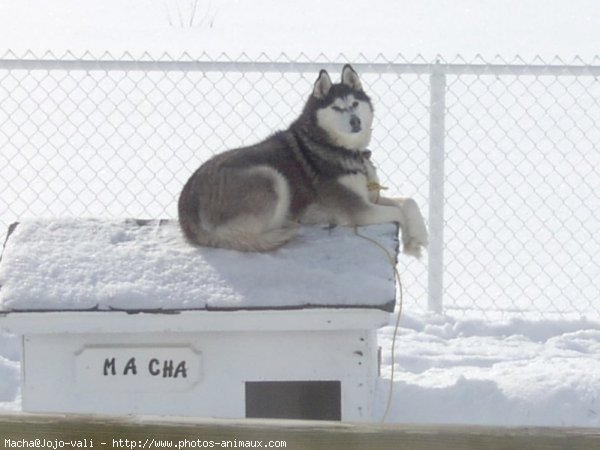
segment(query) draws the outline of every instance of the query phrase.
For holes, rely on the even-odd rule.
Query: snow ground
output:
[[[600,426],[600,323],[585,321],[527,321],[515,319],[494,323],[478,320],[456,320],[446,317],[418,317],[407,314],[402,320],[400,333],[396,343],[396,370],[393,391],[393,405],[389,415],[395,423],[450,423],[516,426]],[[389,391],[391,327],[380,330],[379,337],[383,350],[385,368],[378,391],[379,407],[385,405]]]
[[[33,0],[5,0],[0,3],[0,55],[9,49],[19,53],[31,49],[40,54],[47,50],[60,54],[65,51],[121,54],[125,52],[159,55],[166,51],[176,56],[186,51],[193,56],[205,53],[216,55],[225,52],[231,59],[243,52],[253,57],[263,52],[273,55],[338,55],[402,55],[409,61],[420,55],[428,59],[439,53],[451,61],[458,53],[467,61],[480,54],[489,59],[498,54],[509,61],[516,54],[529,61],[538,55],[547,60],[557,55],[566,62],[579,56],[586,62],[597,61],[600,24],[600,4],[595,0],[562,1],[520,0],[405,1],[377,0],[348,6],[348,2],[309,0],[291,5],[275,0],[206,2],[193,27],[170,27],[167,21],[178,22],[174,0],[106,0],[93,3],[74,0],[56,0],[44,3]],[[501,322],[453,319],[449,317],[420,315],[405,310],[396,349],[396,370],[390,421],[421,423],[444,422],[501,425],[531,425],[600,426],[600,323],[592,320],[509,320]],[[0,410],[20,410],[20,359],[17,337],[1,336],[0,341]],[[379,332],[384,357],[378,404],[383,414],[390,375],[390,342],[393,330],[389,326]],[[410,285],[404,295],[411,296]]]

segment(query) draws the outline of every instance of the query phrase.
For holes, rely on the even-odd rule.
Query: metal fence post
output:
[[[430,77],[430,162],[429,185],[429,223],[430,239],[428,251],[428,310],[441,314],[443,306],[443,278],[444,262],[443,258],[444,248],[443,234],[444,224],[444,165],[445,151],[444,147],[445,133],[445,104],[446,76],[438,62],[433,67]]]

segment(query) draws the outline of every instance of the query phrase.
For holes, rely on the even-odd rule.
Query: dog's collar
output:
[[[370,160],[372,152],[369,150],[351,150],[345,149],[341,147],[338,147],[342,154],[353,159],[361,161],[368,160]]]
[[[349,150],[342,147],[337,147],[341,152],[346,154],[350,154],[352,158],[359,159],[370,159],[372,153],[369,149],[363,150]]]

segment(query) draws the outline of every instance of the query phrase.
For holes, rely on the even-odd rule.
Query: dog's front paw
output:
[[[423,247],[426,247],[427,243],[426,241],[422,241],[415,237],[410,237],[406,240],[403,239],[403,252],[408,255],[413,256],[417,258],[421,258],[422,252]]]
[[[405,198],[401,205],[404,211],[406,218],[406,225],[403,231],[403,235],[404,253],[420,258],[422,254],[422,248],[427,246],[428,242],[428,234],[426,226],[419,208],[416,202],[411,198]]]

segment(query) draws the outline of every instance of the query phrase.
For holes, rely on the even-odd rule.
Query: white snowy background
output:
[[[243,53],[255,58],[263,53],[276,57],[284,52],[290,59],[302,53],[312,57],[320,55],[402,55],[409,61],[420,55],[429,60],[438,54],[450,60],[459,54],[467,61],[479,54],[490,60],[499,55],[508,61],[519,54],[524,60],[561,58],[565,63],[579,59],[598,62],[600,35],[600,4],[595,0],[509,0],[502,2],[487,0],[435,0],[411,1],[377,0],[365,2],[306,0],[301,2],[213,0],[199,0],[193,21],[188,10],[197,2],[184,0],[110,0],[82,2],[78,0],[0,0],[0,55],[9,49],[20,55],[30,49],[39,55],[48,50],[61,55],[64,51],[121,54],[125,52],[180,55],[225,54],[232,58]],[[396,347],[396,370],[390,421],[420,423],[454,423],[518,425],[600,426],[600,323],[596,312],[581,318],[554,318],[462,319],[424,314],[405,308]],[[20,358],[17,337],[0,336],[0,411],[20,410]],[[392,326],[381,330],[379,336],[383,351],[383,370],[378,392],[378,405],[382,415],[389,387]],[[406,285],[404,295],[411,297],[411,287]]]

